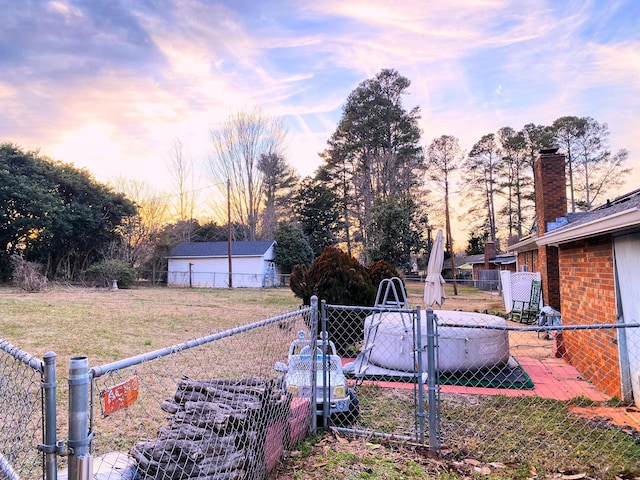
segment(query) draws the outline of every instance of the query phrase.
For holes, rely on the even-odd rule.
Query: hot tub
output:
[[[504,330],[497,330],[481,327],[506,326],[506,320],[497,316],[472,312],[435,310],[438,321],[438,358],[440,371],[470,370],[488,368],[504,364],[509,360],[509,345],[508,332]],[[365,320],[365,341],[373,344],[368,361],[377,366],[392,370],[411,372],[416,370],[413,352],[413,326],[410,314],[398,312],[383,312],[368,316]],[[427,363],[426,347],[427,343],[426,311],[421,310],[421,334],[424,350],[422,359],[425,370]]]

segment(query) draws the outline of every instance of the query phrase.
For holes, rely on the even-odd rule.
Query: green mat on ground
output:
[[[440,385],[455,385],[462,386],[530,390],[534,388],[534,383],[530,377],[517,361],[512,357],[507,364],[487,369],[449,372],[439,372]],[[363,378],[365,380],[414,383],[418,380],[413,372],[401,372],[386,369],[370,364]],[[349,378],[354,379],[358,376],[345,365],[345,375]]]

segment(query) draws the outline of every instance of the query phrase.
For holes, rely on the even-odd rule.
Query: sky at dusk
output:
[[[627,148],[634,175],[620,193],[640,187],[640,3],[636,0],[529,0],[391,1],[327,0],[237,1],[179,0],[82,1],[0,0],[0,139],[90,170],[100,182],[116,177],[145,178],[165,189],[168,181],[167,163],[173,142],[180,138],[188,155],[203,165],[211,154],[210,131],[237,110],[261,108],[265,113],[282,118],[288,130],[287,160],[302,175],[311,175],[320,164],[319,153],[336,127],[346,97],[359,83],[386,68],[393,68],[412,81],[404,107],[420,106],[424,146],[442,134],[456,135],[467,152],[480,137],[507,125],[520,130],[526,123],[549,124],[562,115],[590,116],[609,125],[612,150]]]

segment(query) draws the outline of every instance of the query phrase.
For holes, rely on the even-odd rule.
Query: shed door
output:
[[[621,301],[623,322],[628,324],[640,322],[640,234],[632,234],[614,238],[614,244],[618,289]],[[629,376],[633,390],[633,395],[636,405],[640,406],[640,387],[639,383],[640,369],[640,328],[628,328],[626,332],[626,350],[629,369],[623,364],[621,368],[623,375],[623,386],[626,382],[625,388],[628,392]],[[625,352],[621,352],[621,361],[625,361]]]

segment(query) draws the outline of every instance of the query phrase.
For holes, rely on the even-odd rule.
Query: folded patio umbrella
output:
[[[442,230],[438,230],[429,258],[424,293],[424,300],[426,307],[432,307],[435,302],[441,307],[446,297],[444,289],[445,282],[441,274],[444,258],[444,243]]]

